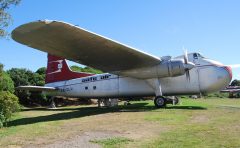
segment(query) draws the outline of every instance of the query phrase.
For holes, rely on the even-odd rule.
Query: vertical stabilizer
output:
[[[60,81],[64,81],[79,78],[93,75],[95,74],[79,72],[75,72],[71,71],[67,64],[66,60],[63,58],[58,57],[48,54],[48,61],[47,65],[46,78],[45,80],[46,84]]]

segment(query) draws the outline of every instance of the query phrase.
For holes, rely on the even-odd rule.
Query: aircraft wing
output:
[[[49,87],[39,86],[20,86],[15,88],[18,90],[25,90],[39,92],[45,91],[46,92],[57,91],[57,88],[53,87]]]
[[[38,21],[25,24],[15,29],[12,33],[12,38],[18,42],[45,52],[47,52],[53,55],[65,58],[72,61],[89,66],[94,68],[99,69],[105,72],[114,72],[144,67],[156,65],[160,63],[161,59],[155,56],[146,53],[104,37],[88,31],[78,27],[64,22],[54,21],[48,21]]]

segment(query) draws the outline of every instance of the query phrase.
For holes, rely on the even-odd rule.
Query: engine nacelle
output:
[[[164,61],[158,65],[157,69],[157,73],[158,77],[172,77],[179,76],[185,74],[184,60],[183,62],[183,60],[175,59],[177,60],[172,60]]]
[[[165,60],[163,61],[159,64],[155,66],[142,68],[135,69],[131,70],[123,71],[120,72],[121,75],[131,76],[137,78],[143,79],[156,78],[172,77],[184,75],[186,73],[185,69],[185,65],[183,60],[179,59],[174,59],[170,60]]]

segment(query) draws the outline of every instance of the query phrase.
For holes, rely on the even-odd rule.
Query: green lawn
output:
[[[129,106],[122,106],[111,108],[98,108],[94,106],[81,106],[65,107],[54,110],[39,108],[32,109],[26,108],[21,112],[16,115],[6,128],[0,129],[0,147],[4,147],[8,146],[13,147],[23,147],[31,145],[42,146],[53,143],[59,140],[66,140],[75,135],[79,135],[90,131],[113,132],[120,133],[122,136],[115,136],[105,139],[91,139],[90,142],[96,143],[106,147],[178,147],[227,147],[240,147],[240,99],[223,99],[214,98],[210,99],[199,99],[195,100],[189,99],[181,99],[180,104],[175,106],[169,105],[163,109],[156,109],[151,101],[134,102]]]

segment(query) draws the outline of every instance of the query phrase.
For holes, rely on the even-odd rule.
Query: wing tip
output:
[[[27,23],[21,25],[15,28],[11,33],[11,38],[16,41],[21,43],[21,40],[24,35],[25,34],[33,30],[43,27],[45,25],[47,25],[58,21],[52,20],[44,19],[46,20],[40,20],[34,21]]]
[[[44,26],[44,25],[48,25],[55,22],[69,24],[67,23],[62,21],[54,20],[44,19],[42,20],[38,20],[26,23],[21,25],[17,27],[13,30],[12,30],[11,34],[12,40],[13,38],[16,42],[18,38],[18,36],[31,31],[32,30],[37,29]]]

